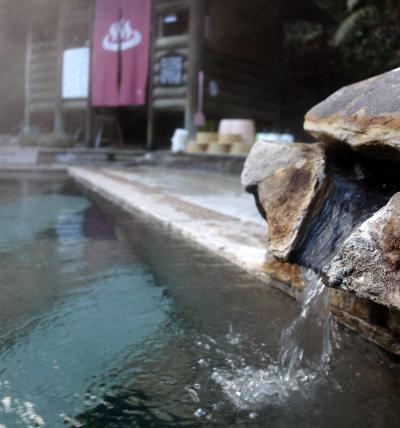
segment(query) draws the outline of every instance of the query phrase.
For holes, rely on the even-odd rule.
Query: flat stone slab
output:
[[[201,205],[190,202],[181,197],[179,193],[171,189],[167,192],[159,187],[150,185],[135,177],[135,173],[127,171],[117,171],[106,168],[94,168],[72,167],[68,169],[70,177],[78,182],[121,207],[134,213],[153,219],[193,242],[211,251],[264,280],[268,280],[269,276],[264,272],[263,268],[266,252],[265,246],[266,238],[266,229],[258,223],[244,220],[235,216],[216,211]],[[220,194],[220,201],[221,205],[228,201]],[[189,185],[186,193],[190,193]],[[157,168],[153,171],[157,175]],[[165,175],[165,181],[169,177]],[[181,171],[184,177],[185,172]]]
[[[330,143],[345,143],[355,150],[377,158],[400,161],[400,68],[378,76],[344,87],[311,109],[305,116],[304,129],[319,141]]]
[[[265,221],[260,217],[258,211],[254,205],[252,196],[243,191],[238,174],[232,174],[171,168],[148,166],[137,166],[132,168],[118,169],[112,169],[112,174],[128,180],[158,189],[167,194],[172,195],[180,199],[198,206],[210,209],[239,219],[243,221],[255,222],[261,225],[265,225]]]
[[[345,241],[330,265],[324,268],[324,282],[331,287],[348,291],[354,292],[359,296],[367,298],[389,307],[400,309],[400,193],[396,193],[391,199],[387,205],[366,221]]]

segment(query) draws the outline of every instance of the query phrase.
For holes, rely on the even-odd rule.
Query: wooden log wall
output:
[[[59,31],[64,32],[62,40],[66,42],[64,46],[57,46],[57,39],[35,41],[35,32],[33,28],[33,39],[29,49],[28,71],[27,75],[28,81],[27,87],[29,88],[28,99],[28,108],[31,113],[44,112],[54,112],[56,96],[61,91],[59,71],[59,55],[62,55],[64,49],[71,47],[71,40],[74,36],[74,27],[86,33],[86,40],[90,36],[89,32],[90,24],[90,5],[88,1],[82,2],[75,2],[73,8],[65,8],[60,24]],[[66,101],[65,109],[82,109],[86,108],[86,101],[73,100],[72,102]]]
[[[264,66],[235,58],[214,51],[207,48],[204,53],[203,64],[206,80],[205,103],[205,110],[207,114],[220,117],[247,118],[256,120],[258,125],[264,127],[275,128],[279,123],[280,110],[279,91],[279,79],[274,67],[268,68]],[[209,86],[211,81],[215,81],[218,92],[215,96],[210,95]]]
[[[27,75],[28,84],[27,85],[28,90],[27,99],[27,107],[30,113],[46,112],[50,112],[54,111],[57,91],[56,83],[57,79],[57,63],[58,53],[56,40],[51,40],[47,41],[40,41],[32,42],[30,48]]]
[[[180,0],[172,1],[158,0],[154,2],[154,10],[155,18],[153,22],[153,28],[154,36],[152,50],[150,69],[150,76],[151,82],[149,94],[149,103],[151,103],[153,109],[158,110],[183,111],[185,107],[187,91],[188,73],[189,43],[189,34],[166,37],[162,36],[160,21],[162,17],[169,13],[175,13],[181,10],[189,10],[190,4],[189,0]],[[172,52],[181,55],[185,58],[183,69],[183,85],[176,87],[165,87],[161,85],[159,80],[160,58]]]
[[[154,143],[156,123],[156,115],[160,112],[185,112],[187,105],[187,100],[189,77],[189,46],[190,38],[189,31],[185,34],[169,36],[163,35],[162,26],[162,19],[167,15],[185,11],[189,14],[192,0],[153,0],[152,25],[152,40],[151,44],[148,99],[147,147],[150,149],[154,148]],[[183,68],[182,85],[178,86],[163,86],[160,81],[160,62],[161,58],[170,53],[181,55],[184,59]]]
[[[166,109],[182,111],[184,109],[187,91],[188,72],[189,38],[186,34],[181,36],[167,37],[158,38],[154,45],[154,52],[152,68],[153,84],[152,99],[153,97],[153,107],[156,109]],[[172,51],[185,57],[183,69],[183,85],[178,87],[164,87],[160,84],[159,77],[159,70],[160,64],[159,62],[162,57]]]

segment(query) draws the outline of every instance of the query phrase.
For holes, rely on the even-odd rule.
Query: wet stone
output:
[[[360,298],[355,298],[353,303],[351,307],[351,313],[355,316],[365,321],[369,321],[370,319],[370,315],[369,300]]]
[[[330,297],[330,303],[331,305],[346,311],[351,312],[352,303],[354,298],[353,295],[340,290],[335,290],[334,288],[331,292]]]
[[[325,158],[324,150],[322,146],[318,144],[311,144],[297,143],[293,144],[283,143],[277,143],[258,141],[253,147],[245,163],[241,178],[243,187],[248,188],[252,186],[256,186],[266,178],[274,173],[281,168],[296,165],[299,169],[306,163],[315,163],[318,165],[324,162]]]
[[[376,158],[400,161],[400,113],[398,101],[400,97],[400,68],[345,87],[344,87],[311,109],[305,116],[304,129],[319,141],[335,144],[344,143],[348,145],[353,149],[366,155]]]
[[[280,262],[280,261],[269,255],[267,255],[263,268],[264,272],[274,279],[298,291],[303,291],[304,287],[304,281],[302,275],[302,268],[298,265],[293,265],[289,263]]]
[[[292,266],[288,263],[284,263],[277,260],[273,257],[268,256],[264,264],[263,268],[264,272],[271,276],[273,278],[287,285],[290,285],[292,281]]]
[[[325,154],[323,148],[317,144],[292,144],[257,142],[253,148],[246,162],[242,175],[242,185],[249,191],[255,194],[262,211],[266,213],[269,230],[269,249],[272,255],[282,262],[290,261],[290,257],[304,237],[307,227],[317,211],[323,198],[327,182],[325,172]]]
[[[267,214],[269,230],[269,249],[276,258],[283,261],[289,261],[292,253],[305,236],[306,230],[322,196],[322,191],[325,180],[324,167],[324,161],[321,157],[320,162],[306,162],[287,166],[279,169],[262,181],[258,186],[258,193],[260,202]]]
[[[400,311],[393,309],[389,311],[388,322],[387,324],[389,329],[393,332],[398,335],[400,335]]]
[[[366,221],[347,238],[339,250],[338,255],[325,270],[326,274],[324,280],[328,286],[354,292],[359,296],[369,299],[377,303],[393,308],[400,309],[400,219],[400,193],[396,193],[391,199],[388,204]]]

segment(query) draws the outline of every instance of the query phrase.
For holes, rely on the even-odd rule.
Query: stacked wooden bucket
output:
[[[219,123],[219,132],[198,132],[194,141],[190,141],[187,146],[187,153],[196,154],[223,155],[247,156],[253,144],[255,136],[255,126],[254,122],[250,120],[224,119]]]

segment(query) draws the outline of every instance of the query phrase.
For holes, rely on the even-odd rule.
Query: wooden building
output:
[[[181,112],[181,124],[193,134],[195,130],[194,117],[199,105],[199,96],[204,99],[204,112],[208,120],[217,121],[223,117],[255,119],[259,127],[270,128],[279,126],[279,62],[281,45],[280,32],[281,20],[275,19],[274,2],[252,0],[251,6],[242,0],[155,0],[153,11],[153,38],[151,58],[151,69],[148,106],[148,124],[147,143],[151,148],[156,140],[157,119],[168,112]],[[178,76],[180,63],[182,64],[181,77],[163,78],[163,63],[170,60],[176,64]],[[205,80],[203,95],[199,86],[199,71],[204,72]]]
[[[149,149],[157,148],[169,139],[176,127],[185,127],[193,135],[196,131],[194,117],[201,101],[207,120],[216,124],[221,118],[240,118],[255,119],[258,129],[283,130],[282,115],[282,89],[284,85],[282,67],[283,26],[286,19],[296,19],[304,15],[306,19],[316,11],[298,5],[308,4],[307,0],[252,0],[248,2],[241,0],[152,0],[152,40],[151,45],[147,104],[145,108],[110,109],[109,113],[117,116],[125,133],[129,133],[129,127],[143,128],[143,132],[134,138],[137,143],[146,143]],[[74,129],[74,133],[89,144],[93,142],[97,116],[105,111],[91,108],[89,99],[63,99],[61,92],[61,80],[64,51],[73,47],[90,46],[93,16],[93,0],[74,0],[62,1],[34,0],[42,5],[47,25],[43,25],[43,13],[33,16],[27,34],[25,96],[25,126],[51,127],[58,132]],[[199,78],[200,71],[205,75],[203,94]],[[291,8],[291,3],[296,3],[297,7]]]
[[[62,79],[63,57],[65,50],[75,47],[89,46],[91,33],[91,3],[87,0],[68,0],[68,2],[40,2],[40,13],[32,13],[32,18],[28,25],[26,55],[25,88],[25,127],[29,130],[32,126],[48,130],[52,128],[56,132],[64,132],[66,122],[72,119],[75,123],[75,127],[80,134],[89,133],[87,128],[91,113],[89,99],[62,99]],[[87,134],[84,139],[88,140],[89,136]]]

